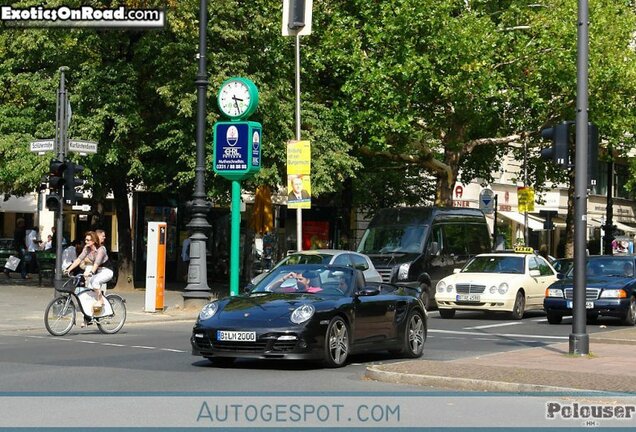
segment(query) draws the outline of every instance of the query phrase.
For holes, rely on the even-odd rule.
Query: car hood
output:
[[[602,277],[588,277],[586,281],[588,288],[613,289],[623,288],[633,281],[633,278],[616,276],[604,276]],[[573,287],[573,279],[563,279],[554,283],[549,287],[554,288],[559,288],[564,289]]]
[[[413,253],[393,252],[395,253],[379,254],[367,254],[376,268],[391,267],[400,264],[414,261],[420,255],[417,253]]]
[[[291,314],[295,309],[304,304],[313,304],[317,312],[334,306],[337,300],[332,298],[324,297],[317,294],[255,293],[255,294],[232,297],[220,301],[219,310],[209,321],[212,323],[235,326],[257,326],[292,325],[290,319]]]
[[[465,284],[472,283],[470,284],[490,285],[503,282],[512,282],[518,279],[524,279],[528,277],[524,274],[496,273],[475,273],[465,272],[451,275],[444,278],[442,280],[448,284],[456,284],[458,283]]]

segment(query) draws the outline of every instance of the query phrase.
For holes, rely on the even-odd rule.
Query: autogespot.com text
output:
[[[385,393],[313,393],[303,394],[278,392],[264,393],[138,393],[88,393],[75,394],[71,392],[50,394],[0,394],[0,412],[12,414],[0,416],[0,429],[17,428],[36,429],[43,428],[95,428],[95,406],[103,412],[113,414],[100,417],[99,426],[114,428],[201,428],[205,429],[256,428],[321,428],[336,429],[369,428],[375,429],[416,428],[420,429],[447,428],[465,430],[491,428],[538,430],[542,429],[590,427],[603,429],[620,428],[636,430],[636,395],[611,395],[599,393],[566,394],[562,395],[417,392]],[[35,411],[32,407],[47,407]]]

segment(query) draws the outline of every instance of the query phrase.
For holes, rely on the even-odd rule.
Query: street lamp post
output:
[[[207,273],[206,250],[207,238],[206,233],[210,227],[206,217],[210,209],[210,203],[206,200],[205,183],[205,127],[207,82],[206,63],[207,4],[206,0],[200,0],[199,45],[199,68],[195,83],[197,88],[197,116],[195,188],[191,205],[192,217],[187,226],[191,231],[190,258],[187,279],[188,283],[183,294],[185,307],[198,307],[208,302],[211,297],[211,291],[207,282]]]
[[[589,336],[586,329],[586,243],[587,217],[588,157],[587,153],[588,143],[588,74],[589,42],[588,25],[589,19],[588,0],[578,0],[577,75],[577,111],[576,115],[575,184],[574,261],[574,274],[572,331],[569,336],[569,353],[575,355],[589,355]]]

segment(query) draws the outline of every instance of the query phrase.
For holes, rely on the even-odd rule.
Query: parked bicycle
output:
[[[90,324],[95,323],[102,333],[111,334],[117,333],[124,325],[126,318],[126,312],[125,299],[116,294],[108,294],[104,296],[106,300],[101,310],[92,315],[85,310],[93,306],[94,300],[91,294],[93,290],[85,287],[85,277],[80,274],[70,278],[57,290],[59,295],[50,302],[46,307],[44,320],[47,331],[54,336],[61,336],[68,333],[76,322],[77,311],[81,312],[85,323]]]

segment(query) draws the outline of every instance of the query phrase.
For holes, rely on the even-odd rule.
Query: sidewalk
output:
[[[636,356],[636,327],[628,327],[621,329],[600,334],[590,335],[590,354],[586,356],[570,356],[568,342],[549,345],[450,361],[426,361],[426,344],[423,359],[371,366],[367,368],[366,376],[372,379],[389,382],[413,384],[459,390],[498,392],[557,392],[586,391],[625,392],[632,393],[636,391],[636,369],[632,366]]]
[[[8,279],[0,274],[0,331],[33,330],[44,330],[44,312],[47,305],[53,297],[55,293],[53,286],[37,286],[37,279],[24,280],[17,278]],[[126,301],[127,313],[126,323],[136,323],[185,320],[194,322],[201,309],[183,309],[183,291],[182,286],[169,286],[164,293],[164,310],[155,312],[145,312],[145,289],[139,289],[120,292],[116,290],[109,290],[109,292],[120,294]],[[216,284],[211,286],[212,294],[219,293],[229,293],[229,288]]]
[[[636,359],[636,327],[617,327],[617,330],[590,335],[590,356],[569,356],[569,343],[559,343],[536,348],[532,348],[449,361],[427,361],[427,345],[421,359],[368,366],[365,377],[376,380],[459,390],[498,392],[564,392],[579,391],[636,392],[636,367],[632,366]],[[43,319],[45,307],[54,295],[54,287],[37,287],[37,281],[1,278],[0,283],[0,331],[39,330],[45,332]],[[127,301],[127,323],[145,323],[175,321],[194,321],[200,309],[183,309],[183,286],[166,288],[164,299],[165,310],[157,312],[144,312],[145,290],[139,289],[123,292],[111,291],[122,295]],[[216,284],[211,286],[212,293],[229,294],[229,288]]]

